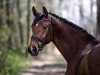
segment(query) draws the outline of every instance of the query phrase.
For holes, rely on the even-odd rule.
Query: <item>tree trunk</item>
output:
[[[95,1],[91,0],[91,15],[93,15],[93,2]]]
[[[19,28],[20,40],[20,45],[23,45],[24,40],[23,35],[24,37],[23,32],[23,27],[21,21],[22,14],[21,13],[20,4],[20,0],[17,0],[17,6],[18,16],[18,20]]]
[[[80,18],[80,24],[81,26],[85,28],[86,27],[82,25],[84,25],[85,16],[84,15],[84,9],[83,0],[79,0],[79,4],[80,2],[79,6]]]
[[[6,11],[7,21],[6,21],[8,26],[11,28],[11,4],[10,0],[6,0]]]
[[[26,1],[28,2],[27,7],[28,12],[27,17],[27,45],[29,41],[29,37],[30,33],[29,35],[30,27],[30,0]]]
[[[11,4],[12,6],[12,0],[6,0],[6,16],[7,20],[6,18],[6,23],[8,26],[12,31],[13,33],[13,26],[12,15],[11,17],[12,13],[12,9]],[[11,46],[12,44],[12,34],[9,38],[8,43],[8,47],[11,48],[10,44]]]
[[[97,37],[99,41],[100,39],[100,0],[97,0]]]
[[[0,0],[0,29],[3,23],[3,14],[2,16],[3,12],[3,0]]]
[[[26,43],[28,44],[29,43],[29,39],[30,33],[29,35],[30,31],[30,9],[31,1],[29,0],[27,0],[27,8],[28,12],[27,17],[27,37],[26,35],[27,39]],[[26,51],[26,58],[28,54],[27,48]]]

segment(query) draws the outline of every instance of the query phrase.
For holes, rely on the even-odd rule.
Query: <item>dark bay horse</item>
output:
[[[34,7],[32,7],[32,11],[35,18],[32,24],[32,35],[30,41],[29,47],[28,48],[28,52],[33,56],[34,56],[38,55],[39,51],[41,51],[44,47],[45,45],[50,43],[52,41],[58,49],[63,56],[67,62],[68,63],[67,70],[65,74],[66,75],[100,75],[100,43],[91,35],[87,33],[87,31],[74,24],[63,18],[58,16],[58,15],[52,13],[48,13],[47,9],[44,6],[43,9],[43,13],[38,13]]]

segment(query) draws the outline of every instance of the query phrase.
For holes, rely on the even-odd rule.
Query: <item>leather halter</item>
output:
[[[49,33],[50,29],[51,30],[50,34],[52,35],[52,29],[51,20],[51,16],[50,19],[45,19],[38,22],[39,23],[44,21],[48,21],[50,23],[47,25],[47,29],[48,29],[45,34],[45,38],[41,38],[40,36],[36,35],[32,35],[31,39],[33,39],[37,42],[38,46],[38,51],[41,51],[43,48],[47,43],[47,41],[46,41],[48,37]]]

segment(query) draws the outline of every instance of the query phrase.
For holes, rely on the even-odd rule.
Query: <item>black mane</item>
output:
[[[58,15],[52,13],[48,13],[51,15],[62,21],[68,25],[69,25],[78,30],[82,32],[87,36],[88,36],[90,40],[95,40],[95,37],[94,37],[85,30],[77,25],[69,21],[64,18],[58,16]],[[32,26],[35,25],[37,24],[35,23],[37,23],[44,18],[44,14],[38,14],[34,20]]]
[[[58,15],[52,13],[48,13],[51,15],[62,21],[68,25],[69,25],[78,30],[83,32],[86,36],[88,36],[90,40],[94,40],[96,38],[94,37],[85,30],[77,25],[69,21],[64,18],[58,16]]]

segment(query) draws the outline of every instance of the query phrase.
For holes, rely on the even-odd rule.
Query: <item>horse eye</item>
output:
[[[43,28],[43,29],[47,29],[48,26],[46,24]]]

